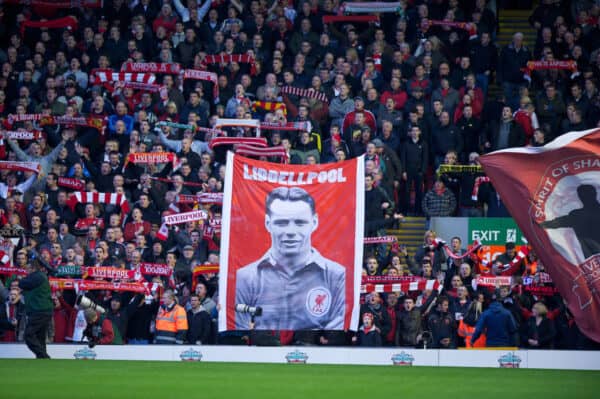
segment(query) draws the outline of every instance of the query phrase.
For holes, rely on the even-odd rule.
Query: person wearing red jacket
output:
[[[53,321],[54,325],[53,338],[53,343],[61,343],[68,342],[66,338],[72,336],[77,310],[63,299],[61,291],[57,291],[52,296],[54,304]]]
[[[388,98],[393,98],[395,102],[395,110],[403,110],[405,104],[408,99],[406,91],[402,90],[401,85],[401,80],[397,77],[392,77],[390,83],[390,89],[386,90],[382,93],[380,98],[380,102],[385,105]]]

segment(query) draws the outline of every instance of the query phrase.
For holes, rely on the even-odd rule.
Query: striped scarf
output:
[[[260,128],[261,124],[259,119],[245,119],[223,118],[217,118],[215,125],[216,128],[227,127],[256,128],[256,136],[260,138]]]
[[[72,193],[66,204],[73,210],[78,203],[106,204],[120,206],[122,213],[129,213],[130,207],[125,195],[121,194],[111,193],[87,192],[80,191]]]
[[[368,23],[371,22],[379,22],[379,16],[371,15],[352,15],[354,16],[346,15],[327,15],[322,17],[323,24],[342,22]]]
[[[311,88],[307,89],[300,88],[292,86],[285,86],[281,88],[280,92],[284,94],[288,94],[293,95],[300,97],[304,97],[318,100],[322,102],[328,103],[329,100],[325,93],[315,90]]]
[[[284,103],[280,102],[258,101],[254,101],[252,105],[252,111],[257,113],[258,109],[260,109],[269,112],[277,111],[278,110],[282,110],[283,114],[287,117],[287,108]]]
[[[440,281],[434,279],[430,280],[419,278],[418,280],[412,281],[409,280],[396,283],[389,283],[375,284],[371,283],[361,284],[360,293],[363,294],[375,292],[380,293],[403,292],[431,290],[438,290],[442,287],[439,282]]]
[[[256,147],[267,147],[267,142],[266,138],[262,137],[218,137],[212,139],[209,143],[209,148],[212,149],[217,146],[224,145],[243,145],[241,144],[250,145]]]
[[[139,73],[119,72],[115,72],[111,69],[93,69],[90,75],[90,80],[92,85],[116,82],[135,82],[149,84],[154,83],[156,79],[155,75],[151,73]]]
[[[270,157],[279,157],[282,159],[282,163],[286,163],[288,160],[288,155],[284,147],[282,146],[267,147],[263,148],[245,144],[241,144],[237,146],[235,153],[247,156]]]
[[[183,80],[188,79],[206,81],[210,81],[213,85],[213,96],[214,100],[218,100],[219,96],[218,77],[216,73],[207,71],[198,70],[190,69],[186,69],[183,73]]]
[[[207,64],[232,63],[232,62],[241,63],[246,63],[250,65],[250,73],[253,77],[256,74],[255,59],[251,56],[247,54],[220,54],[216,55],[206,55],[202,63],[205,69]]]

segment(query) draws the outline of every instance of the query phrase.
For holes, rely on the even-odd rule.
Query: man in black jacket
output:
[[[26,309],[26,313],[28,318],[25,334],[25,341],[29,349],[35,354],[36,358],[50,358],[46,350],[46,339],[48,331],[53,314],[54,305],[52,300],[50,287],[47,276],[43,270],[43,266],[34,258],[27,266],[28,275],[19,281],[19,286],[24,292]]]
[[[526,85],[523,75],[522,69],[532,57],[531,53],[528,48],[523,45],[523,34],[518,32],[513,35],[513,41],[502,49],[498,65],[497,76],[497,83],[503,87],[504,95],[512,109],[517,109],[519,98],[519,88]]]
[[[410,206],[410,191],[413,184],[415,191],[415,201],[414,214],[421,214],[421,206],[423,195],[423,189],[424,177],[428,163],[428,145],[425,141],[421,139],[421,129],[418,125],[413,125],[409,133],[410,137],[404,144],[401,150],[402,180],[404,181],[403,210],[408,213]]]
[[[187,342],[191,344],[207,344],[211,335],[212,327],[211,317],[207,311],[202,305],[199,296],[196,294],[192,294],[190,298],[191,309],[187,310],[188,327],[187,338]]]

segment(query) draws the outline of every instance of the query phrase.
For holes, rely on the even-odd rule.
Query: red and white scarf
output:
[[[440,290],[440,284],[438,280],[434,279],[428,280],[420,277],[419,279],[411,281],[403,281],[396,283],[372,284],[374,283],[361,284],[360,294],[375,292],[381,293],[400,292],[420,291],[429,290]]]
[[[158,288],[158,285],[154,283],[140,282],[120,282],[100,281],[64,278],[50,278],[49,281],[52,291],[63,290],[74,290],[78,292],[83,291],[101,290],[108,291],[130,292],[150,294],[152,290]]]
[[[287,152],[283,146],[265,147],[256,147],[252,145],[241,144],[236,147],[235,153],[247,156],[270,157],[281,157],[282,162],[287,162],[288,158]]]
[[[304,97],[319,100],[319,101],[328,103],[329,99],[325,93],[315,90],[311,88],[307,89],[300,88],[292,86],[285,86],[281,88],[280,92],[284,94],[288,94],[293,95],[300,97]]]
[[[167,225],[167,226],[186,223],[191,222],[208,219],[208,213],[202,210],[197,210],[195,211],[185,212],[172,215],[168,215],[163,218],[163,224]]]
[[[216,137],[209,142],[209,148],[212,149],[215,147],[222,145],[251,145],[255,147],[267,147],[267,142],[266,138],[262,137]]]
[[[3,131],[2,134],[3,138],[7,139],[18,140],[38,140],[43,138],[43,132],[35,130],[37,131]]]
[[[200,203],[205,204],[222,204],[223,200],[223,193],[201,193],[197,195],[180,194],[176,196],[175,202],[182,204],[196,204]]]
[[[137,82],[141,83],[150,84],[154,83],[156,79],[155,75],[151,73],[139,73],[119,72],[115,72],[111,69],[93,69],[90,75],[90,80],[92,85],[107,83],[118,82]]]
[[[179,74],[183,71],[179,63],[173,63],[139,62],[124,62],[121,67],[121,72],[136,73],[148,73],[171,74]]]
[[[41,173],[41,167],[40,163],[36,162],[28,162],[6,161],[0,161],[0,169],[21,171],[28,172]]]
[[[480,189],[481,184],[491,182],[491,180],[486,176],[480,176],[475,179],[473,189],[471,194],[471,198],[473,201],[477,201],[478,197],[479,187]]]
[[[466,30],[469,34],[469,39],[473,39],[473,38],[477,37],[477,31],[475,23],[457,22],[441,20],[422,20],[422,26],[430,27],[428,26],[442,26],[461,29]]]
[[[85,181],[79,179],[73,178],[64,177],[60,176],[62,177],[58,177],[58,186],[61,187],[70,189],[76,191],[81,191],[85,189]]]
[[[17,122],[32,121],[38,121],[47,115],[41,114],[9,114],[7,118],[7,121],[10,126]]]
[[[207,81],[210,81],[213,85],[213,97],[216,101],[219,97],[218,77],[216,73],[212,72],[199,70],[189,69],[185,69],[183,72],[183,80],[188,79]]]
[[[512,277],[508,276],[479,276],[473,280],[472,284],[474,289],[478,286],[488,286],[492,287],[507,286],[512,286]]]
[[[67,202],[69,207],[73,210],[78,203],[108,204],[118,206],[120,206],[123,213],[129,213],[130,207],[125,195],[121,194],[111,193],[87,192],[73,192]]]
[[[253,57],[247,54],[218,54],[216,55],[207,55],[202,62],[202,64],[206,69],[207,64],[232,63],[232,62],[241,63],[246,63],[250,65],[250,74],[254,76],[256,73],[255,61]]]
[[[324,24],[332,23],[345,22],[364,23],[375,22],[379,22],[379,16],[373,15],[328,15],[321,17]]]
[[[27,270],[14,267],[6,266],[0,266],[0,275],[13,276],[25,276],[28,274]],[[8,263],[9,259],[5,262],[3,256],[3,259],[1,263],[4,264]]]

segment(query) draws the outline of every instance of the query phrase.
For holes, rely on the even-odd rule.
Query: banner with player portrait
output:
[[[364,219],[364,161],[362,157],[339,163],[316,165],[295,165],[268,163],[247,158],[228,152],[223,207],[219,286],[221,311],[219,318],[219,331],[234,330],[248,330],[253,322],[256,330],[344,330],[357,328],[363,251]]]
[[[495,152],[480,158],[481,164],[511,214],[547,270],[560,293],[566,300],[580,330],[591,339],[600,342],[600,143],[600,129],[565,134],[543,147],[514,148]]]

